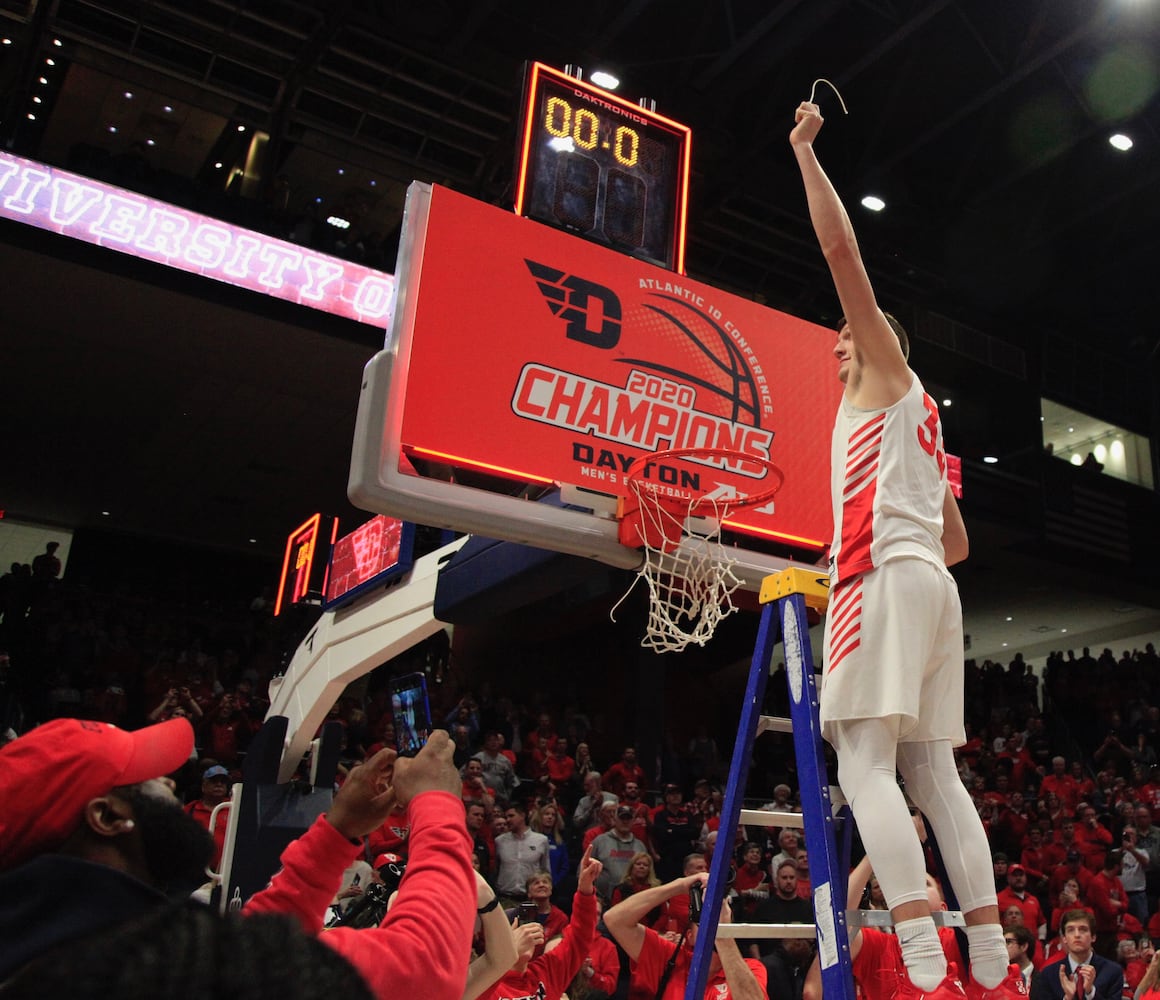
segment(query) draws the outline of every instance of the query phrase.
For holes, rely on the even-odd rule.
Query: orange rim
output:
[[[705,508],[704,513],[714,513],[723,518],[732,510],[763,505],[773,499],[784,483],[784,472],[772,461],[762,457],[730,449],[700,448],[662,450],[649,454],[639,467],[642,471],[650,465],[673,459],[711,459],[728,460],[763,466],[776,477],[776,484],[759,492],[736,498],[708,499],[703,497],[688,501],[664,496],[659,490],[662,485],[639,479],[636,472],[638,467],[635,462],[626,479],[626,485],[636,497],[647,495],[651,501],[672,511],[687,510],[692,516],[704,516],[698,512],[701,507]]]

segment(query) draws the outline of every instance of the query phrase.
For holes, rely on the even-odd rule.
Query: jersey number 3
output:
[[[928,414],[927,419],[917,427],[917,436],[920,445],[925,452],[935,458],[940,475],[944,473],[946,465],[944,450],[940,446],[940,435],[939,412],[936,404],[929,394],[924,394],[923,402]]]

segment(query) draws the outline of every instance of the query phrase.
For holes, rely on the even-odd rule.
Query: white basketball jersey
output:
[[[943,565],[943,507],[947,478],[941,423],[936,402],[926,393],[916,375],[903,398],[887,409],[856,409],[843,396],[833,431],[831,453],[831,484],[835,533],[830,552],[831,585],[870,570],[893,558],[918,557]]]

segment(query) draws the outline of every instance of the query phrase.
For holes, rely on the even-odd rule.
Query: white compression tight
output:
[[[839,782],[857,821],[859,832],[889,907],[925,899],[925,862],[904,797],[895,777],[896,770],[902,774],[910,797],[931,825],[959,905],[965,913],[996,902],[991,856],[984,829],[956,770],[950,740],[915,743],[897,743],[896,719],[871,719],[835,723],[835,742],[839,763]]]

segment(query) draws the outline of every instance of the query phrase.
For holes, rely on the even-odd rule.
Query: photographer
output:
[[[605,913],[605,926],[635,965],[633,973],[634,988],[665,1000],[683,1000],[699,924],[701,897],[709,877],[707,873],[697,873],[635,894]],[[765,1000],[766,971],[756,959],[743,959],[735,939],[717,939],[705,989],[705,1000]],[[690,926],[678,944],[668,941],[640,922],[648,912],[671,898],[690,893]],[[724,925],[731,921],[729,902],[722,900],[719,922]]]
[[[572,918],[555,948],[533,958],[539,946],[545,944],[543,927],[535,921],[516,927],[515,940],[518,956],[510,969],[491,990],[484,994],[485,1000],[510,1000],[533,997],[543,1000],[558,1000],[583,966],[591,950],[596,933],[597,903],[594,888],[602,867],[599,861],[592,859],[590,850],[580,859],[578,889],[573,900]],[[463,1000],[472,1000],[478,992],[466,991]],[[486,948],[491,949],[490,936]]]

